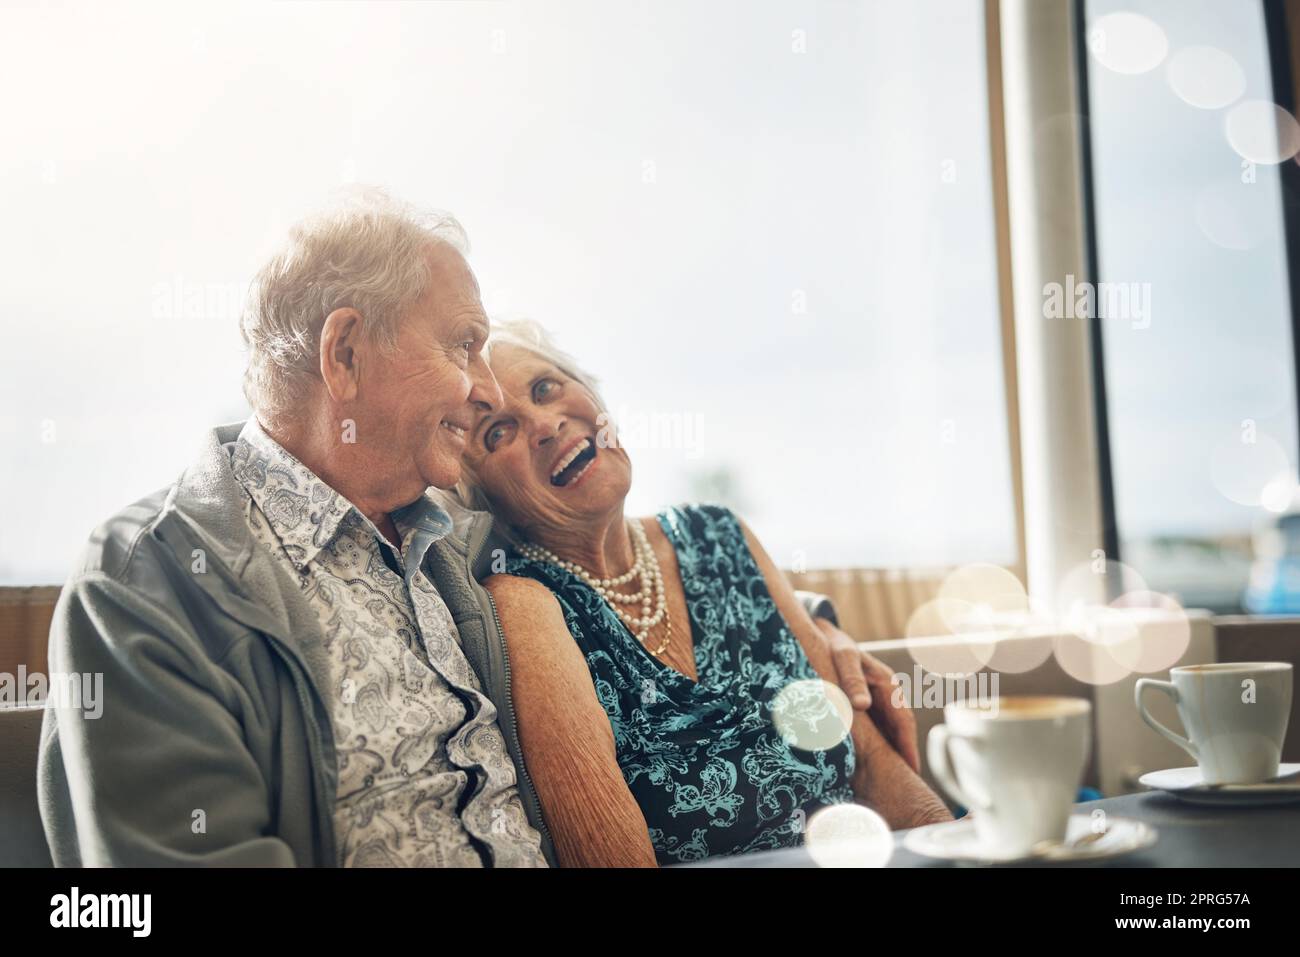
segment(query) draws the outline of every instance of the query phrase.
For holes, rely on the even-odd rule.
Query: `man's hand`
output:
[[[865,711],[904,760],[917,774],[921,773],[915,718],[905,703],[898,707],[893,700],[893,674],[885,664],[861,648],[859,644],[828,620],[817,618],[816,623],[827,641],[840,685],[855,709]]]

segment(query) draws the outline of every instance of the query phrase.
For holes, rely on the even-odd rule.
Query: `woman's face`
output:
[[[590,390],[542,358],[522,348],[503,344],[491,350],[490,366],[502,390],[503,404],[499,410],[480,415],[468,440],[464,458],[502,518],[521,529],[563,530],[620,509],[632,482],[630,460],[614,437],[614,430]]]

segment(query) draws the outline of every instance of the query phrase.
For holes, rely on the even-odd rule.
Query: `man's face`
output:
[[[375,469],[386,468],[384,484],[395,502],[413,501],[429,486],[449,488],[459,480],[467,433],[484,405],[495,409],[501,401],[499,389],[482,353],[489,329],[476,280],[461,254],[449,245],[437,244],[429,249],[430,281],[428,293],[401,319],[395,355],[385,356],[372,344],[360,367],[357,400],[357,442],[365,442]]]

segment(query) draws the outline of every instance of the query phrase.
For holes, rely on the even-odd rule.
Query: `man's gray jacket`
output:
[[[333,823],[337,772],[324,645],[319,623],[289,571],[253,539],[247,526],[245,493],[231,472],[229,449],[243,423],[212,429],[196,462],[171,486],[124,510],[97,529],[59,599],[50,632],[50,673],[103,673],[102,714],[96,719],[70,707],[46,709],[38,766],[40,811],[54,861],[57,866],[233,865],[333,866],[341,860]],[[504,641],[491,599],[478,582],[491,563],[489,514],[460,512],[455,531],[429,548],[426,570],[453,615],[465,654],[499,712],[499,725],[517,769],[520,796],[549,863],[555,864],[553,847],[521,755]]]
[[[102,712],[98,718],[73,708],[46,708],[38,767],[39,809],[56,866],[336,866],[341,858],[333,821],[337,776],[324,644],[319,622],[286,567],[254,541],[247,525],[245,493],[231,471],[229,449],[243,426],[239,423],[210,430],[198,460],[171,486],[129,507],[97,529],[58,600],[50,633],[49,668],[52,674],[102,674]],[[478,581],[489,572],[495,546],[490,514],[451,508],[455,531],[430,546],[425,569],[454,617],[464,652],[499,713],[499,725],[516,768],[521,799],[548,863],[556,864],[553,845],[520,750],[506,646],[492,599]],[[820,596],[801,596],[810,610],[831,618],[834,612]]]

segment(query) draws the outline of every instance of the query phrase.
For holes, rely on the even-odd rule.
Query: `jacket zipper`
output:
[[[310,678],[292,652],[282,644],[281,639],[269,633],[264,632],[270,644],[293,671],[295,690],[305,718],[311,730],[316,758],[313,762],[316,772],[317,808],[319,813],[327,814],[327,820],[321,829],[322,835],[328,835],[328,854],[321,855],[327,859],[333,858],[333,866],[339,867],[343,866],[334,829],[333,805],[323,779],[326,772],[319,724],[316,719],[313,707],[304,688],[304,683],[310,685],[312,695],[319,700],[320,696]],[[306,674],[305,678],[300,676],[300,672]]]
[[[497,606],[491,593],[483,588],[483,594],[487,597],[502,656],[506,700],[509,704],[511,733],[518,746],[520,775],[527,786],[527,799],[533,808],[540,831],[544,834],[554,853],[554,841],[545,820],[535,786],[527,768],[518,732],[518,723],[516,710],[513,698],[510,661],[503,629],[500,622]],[[473,582],[475,564],[487,538],[486,532],[481,541],[477,544],[468,564],[469,576]]]

